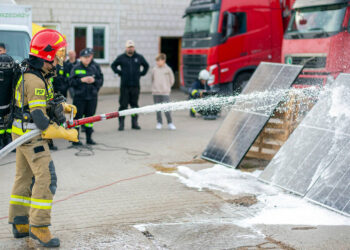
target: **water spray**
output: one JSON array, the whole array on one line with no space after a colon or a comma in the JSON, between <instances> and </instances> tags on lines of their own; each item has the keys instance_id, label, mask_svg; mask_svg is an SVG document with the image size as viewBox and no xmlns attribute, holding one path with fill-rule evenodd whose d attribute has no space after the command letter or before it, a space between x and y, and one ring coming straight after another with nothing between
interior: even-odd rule
<instances>
[{"instance_id":1,"label":"water spray","mask_svg":"<svg viewBox=\"0 0 350 250\"><path fill-rule=\"evenodd\" d=\"M196 99L169 103L164 103L146 106L144 107L113 112L84 118L77 120L73 120L71 114L71 119L67 121L64 125L67 128L72 128L89 123L94 123L115 118L139 114L145 114L163 111L171 111L188 110L192 108L198 111L208 109L218 110L222 109L233 110L244 112L257 113L261 115L269 116L275 110L274 101L277 97L279 101L283 95L281 103L287 103L292 95L294 99L293 109L297 105L299 111L307 111L303 104L306 99L316 100L320 92L320 88L313 88L299 89L293 89L283 90L279 89L275 90L268 90L261 92L256 92L248 94L243 94L235 96L217 96L200 99ZM41 134L40 130L36 129L29 132L10 143L0 151L0 160L19 146L29 141L33 138ZM279 105L278 112L284 112L291 108L285 105ZM322 91L327 93L327 88Z\"/></svg>"}]
</instances>

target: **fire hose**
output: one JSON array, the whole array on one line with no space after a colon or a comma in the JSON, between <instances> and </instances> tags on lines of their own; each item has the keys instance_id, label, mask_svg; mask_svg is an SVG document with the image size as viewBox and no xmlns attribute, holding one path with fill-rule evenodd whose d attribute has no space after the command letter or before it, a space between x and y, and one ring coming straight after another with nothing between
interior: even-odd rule
<instances>
[{"instance_id":1,"label":"fire hose","mask_svg":"<svg viewBox=\"0 0 350 250\"><path fill-rule=\"evenodd\" d=\"M89 123L93 123L101 121L115 118L119 117L119 112L111 112L113 113L108 113L84 118L77 120L73 120L73 116L71 113L71 117L70 120L65 123L64 126L66 128L72 128L83 125ZM0 160L3 158L12 151L16 149L16 148L29 141L35 137L39 135L41 135L41 130L37 129L35 129L21 136L17 139L13 141L2 149L1 151L0 149Z\"/></svg>"}]
</instances>

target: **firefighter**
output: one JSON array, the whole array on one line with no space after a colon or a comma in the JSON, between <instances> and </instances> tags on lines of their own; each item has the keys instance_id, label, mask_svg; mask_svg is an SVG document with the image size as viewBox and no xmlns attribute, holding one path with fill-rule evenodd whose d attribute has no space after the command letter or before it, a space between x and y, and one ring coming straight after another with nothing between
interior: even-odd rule
<instances>
[{"instance_id":1,"label":"firefighter","mask_svg":"<svg viewBox=\"0 0 350 250\"><path fill-rule=\"evenodd\" d=\"M0 150L12 141L11 136L11 124L12 120L10 118L11 103L12 91L13 93L12 87L13 87L15 63L12 57L5 53L0 55L0 84L1 88L0 95ZM1 48L1 43L0 46Z\"/></svg>"},{"instance_id":2,"label":"firefighter","mask_svg":"<svg viewBox=\"0 0 350 250\"><path fill-rule=\"evenodd\" d=\"M212 91L209 85L208 86L208 81L210 78L210 74L207 70L203 69L204 70L201 70L198 76L198 79L194 82L193 83L189 91L189 98L192 99L202 98L206 96L218 94L216 92ZM202 114L204 119L209 120L215 120L217 117L218 110L216 108L212 109L204 109L206 108L198 110L198 113ZM197 112L194 108L190 108L190 116L194 118Z\"/></svg>"},{"instance_id":3,"label":"firefighter","mask_svg":"<svg viewBox=\"0 0 350 250\"><path fill-rule=\"evenodd\" d=\"M12 138L16 139L34 129L40 129L42 133L28 142L18 147L16 153L16 175L10 201L9 216L9 222L12 226L13 235L16 239L28 236L36 240L45 247L57 247L61 244L58 238L53 238L48 227L51 223L51 212L52 202L57 186L57 179L54 166L48 146L47 139L65 139L71 141L78 141L78 135L76 129L66 129L53 121L58 120L63 122L62 117L65 119L63 112L68 113L72 111L76 114L76 107L65 103L56 104L52 86L50 79L55 72L55 65L62 60L56 56L56 52L62 47L66 46L66 41L60 33L54 30L47 29L39 32L34 36L31 42L27 70L22 74L15 87L15 102L14 119L12 127Z\"/></svg>"},{"instance_id":4,"label":"firefighter","mask_svg":"<svg viewBox=\"0 0 350 250\"><path fill-rule=\"evenodd\" d=\"M93 59L93 50L90 48L85 48L80 53L80 63L71 70L70 77L70 83L74 89L74 97L73 104L78 108L77 119L84 117L82 116L88 117L94 115L96 111L98 94L99 89L103 86L103 75L99 66ZM93 145L97 144L92 139L93 127L93 123L83 125L85 126L86 140L86 144ZM73 142L73 145L78 146L83 145L80 141L78 142Z\"/></svg>"}]
</instances>

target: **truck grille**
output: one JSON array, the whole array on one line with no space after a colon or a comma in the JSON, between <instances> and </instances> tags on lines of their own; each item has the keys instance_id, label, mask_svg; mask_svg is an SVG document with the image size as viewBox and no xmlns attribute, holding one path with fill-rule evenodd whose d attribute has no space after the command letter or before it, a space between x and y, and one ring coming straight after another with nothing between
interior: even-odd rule
<instances>
[{"instance_id":1,"label":"truck grille","mask_svg":"<svg viewBox=\"0 0 350 250\"><path fill-rule=\"evenodd\" d=\"M314 56L316 57L308 56L286 56L285 58L285 62L289 64L298 65L305 65L305 68L313 69L318 68L325 68L326 66L326 57L324 56Z\"/></svg>"},{"instance_id":2,"label":"truck grille","mask_svg":"<svg viewBox=\"0 0 350 250\"><path fill-rule=\"evenodd\" d=\"M298 77L293 84L293 85L297 85L318 86L323 86L325 81L325 79L321 78L306 78Z\"/></svg>"},{"instance_id":3,"label":"truck grille","mask_svg":"<svg viewBox=\"0 0 350 250\"><path fill-rule=\"evenodd\" d=\"M185 87L187 88L191 87L192 84L198 77L199 72L203 69L206 69L207 65L207 55L183 55L183 72Z\"/></svg>"}]
</instances>

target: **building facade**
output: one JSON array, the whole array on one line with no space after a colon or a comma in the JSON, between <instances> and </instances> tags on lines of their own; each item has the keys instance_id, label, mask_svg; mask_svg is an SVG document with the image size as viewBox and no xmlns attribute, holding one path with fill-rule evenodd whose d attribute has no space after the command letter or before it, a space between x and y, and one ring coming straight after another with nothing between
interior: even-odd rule
<instances>
[{"instance_id":1,"label":"building facade","mask_svg":"<svg viewBox=\"0 0 350 250\"><path fill-rule=\"evenodd\" d=\"M125 48L125 42L130 39L135 41L137 52L143 54L152 68L155 64L155 57L160 51L168 53L169 63L178 76L180 57L181 37L184 31L185 22L183 18L186 7L190 4L190 0L59 0L15 0L17 4L28 5L32 5L32 10L33 22L48 28L56 29L65 35L69 44L68 49L74 50L78 53L82 49L86 47L93 47L95 51L95 55L96 61L100 63L105 77L103 92L116 92L120 85L120 79L112 71L110 66L116 56L124 52ZM150 91L151 80L149 72L146 76L141 79L141 90L144 92Z\"/></svg>"}]
</instances>

